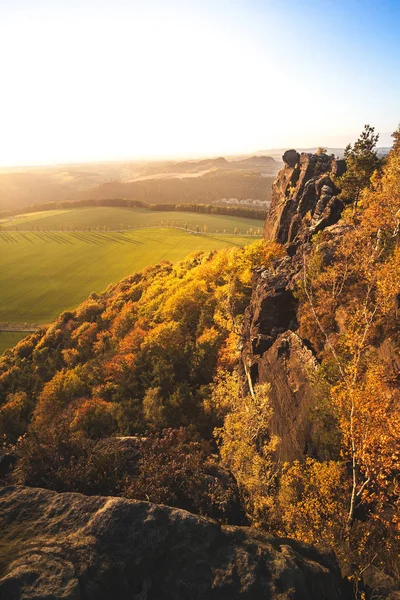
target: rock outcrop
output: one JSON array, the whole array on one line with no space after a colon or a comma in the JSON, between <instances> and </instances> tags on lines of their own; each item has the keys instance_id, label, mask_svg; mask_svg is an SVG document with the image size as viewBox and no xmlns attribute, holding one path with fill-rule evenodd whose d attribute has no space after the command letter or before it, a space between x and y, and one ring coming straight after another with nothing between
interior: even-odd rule
<instances>
[{"instance_id":1,"label":"rock outcrop","mask_svg":"<svg viewBox=\"0 0 400 600\"><path fill-rule=\"evenodd\" d=\"M314 404L313 380L317 367L317 362L312 352L296 333L289 330L278 336L271 348L264 354L259 366L259 378L263 381L269 381L271 386L270 396L280 400L274 404L274 410L271 425L275 434L279 436L281 440L276 455L283 461L291 461L303 456L311 443L312 427L310 420L310 410Z\"/></svg>"},{"instance_id":2,"label":"rock outcrop","mask_svg":"<svg viewBox=\"0 0 400 600\"><path fill-rule=\"evenodd\" d=\"M286 246L287 256L266 269L259 269L254 278L252 298L245 315L242 332L243 342L242 358L245 370L251 378L252 384L268 382L271 386L270 397L273 410L272 433L278 435L281 440L276 456L283 461L301 459L312 446L312 426L310 422L310 411L315 403L314 384L317 362L307 340L302 340L297 333L297 301L295 295L296 282L303 266L303 254L308 252L311 236L324 228L340 229L339 221L344 204L337 196L339 191L330 175L344 172L343 162L325 154L312 155L289 150L282 157L285 163L274 182L271 208L265 222L264 233L265 239L278 242Z\"/></svg>"},{"instance_id":3,"label":"rock outcrop","mask_svg":"<svg viewBox=\"0 0 400 600\"><path fill-rule=\"evenodd\" d=\"M336 159L325 154L317 155L304 153L300 155L294 150L289 150L282 156L285 165L279 173L273 187L271 207L265 222L264 231L264 239L275 240L283 244L297 244L304 239L306 234L313 234L326 227L335 223L339 220L343 207L343 203L337 196L339 191L331 178L331 174L342 172L343 168Z\"/></svg>"},{"instance_id":4,"label":"rock outcrop","mask_svg":"<svg viewBox=\"0 0 400 600\"><path fill-rule=\"evenodd\" d=\"M256 600L348 600L350 596L332 556L318 552L312 547L289 540L270 538L249 528L221 527L216 523L180 510L153 504L116 498L90 497L72 493L57 493L41 489L18 487L0 488L0 597L5 600L111 600L174 600L232 600L236 598Z\"/></svg>"},{"instance_id":5,"label":"rock outcrop","mask_svg":"<svg viewBox=\"0 0 400 600\"><path fill-rule=\"evenodd\" d=\"M366 597L372 600L376 599L385 600L400 600L400 591L398 583L394 579L370 564L365 570L362 575L362 580L366 593Z\"/></svg>"}]
</instances>

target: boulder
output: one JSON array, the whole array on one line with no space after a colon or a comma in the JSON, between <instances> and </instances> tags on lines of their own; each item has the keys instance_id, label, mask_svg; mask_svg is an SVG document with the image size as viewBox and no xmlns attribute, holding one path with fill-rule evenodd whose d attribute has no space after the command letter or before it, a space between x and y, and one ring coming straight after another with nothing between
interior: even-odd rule
<instances>
[{"instance_id":1,"label":"boulder","mask_svg":"<svg viewBox=\"0 0 400 600\"><path fill-rule=\"evenodd\" d=\"M385 573L374 566L370 564L364 571L362 575L362 581L368 600L384 599L391 600L400 600L400 588L399 583Z\"/></svg>"},{"instance_id":2,"label":"boulder","mask_svg":"<svg viewBox=\"0 0 400 600\"><path fill-rule=\"evenodd\" d=\"M0 488L0 526L2 534L0 549L0 597L9 600L107 600L114 598L121 600L233 600L237 598L253 600L350 600L351 595L341 576L333 556L293 540L273 538L249 528L223 527L214 522L183 511L149 503L110 497L88 497L74 493L58 493L41 489L21 487Z\"/></svg>"},{"instance_id":3,"label":"boulder","mask_svg":"<svg viewBox=\"0 0 400 600\"><path fill-rule=\"evenodd\" d=\"M300 157L300 154L294 149L289 149L291 150L286 150L282 157L283 162L287 165L293 169L298 162Z\"/></svg>"}]
</instances>

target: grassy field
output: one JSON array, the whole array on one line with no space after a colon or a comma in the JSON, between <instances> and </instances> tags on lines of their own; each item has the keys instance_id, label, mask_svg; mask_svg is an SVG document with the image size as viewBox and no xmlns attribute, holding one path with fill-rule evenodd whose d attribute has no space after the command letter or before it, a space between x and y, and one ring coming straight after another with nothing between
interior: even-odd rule
<instances>
[{"instance_id":1,"label":"grassy field","mask_svg":"<svg viewBox=\"0 0 400 600\"><path fill-rule=\"evenodd\" d=\"M4 350L11 347L15 345L22 339L27 336L31 332L14 332L0 331L0 356L4 351Z\"/></svg>"},{"instance_id":2,"label":"grassy field","mask_svg":"<svg viewBox=\"0 0 400 600\"><path fill-rule=\"evenodd\" d=\"M191 234L175 228L153 228L121 233L75 232L0 232L0 323L20 323L39 324L51 322L61 311L75 307L93 291L101 292L111 283L116 283L123 277L163 260L177 261L196 251L203 250L208 251L224 247L242 245L251 242L255 238L235 236Z\"/></svg>"},{"instance_id":3,"label":"grassy field","mask_svg":"<svg viewBox=\"0 0 400 600\"><path fill-rule=\"evenodd\" d=\"M62 210L44 211L18 216L0 223L0 229L9 231L17 229L22 231L53 230L63 230L97 228L113 230L124 230L133 228L156 227L171 225L183 227L196 231L198 226L202 232L205 225L209 233L233 233L236 227L241 234L245 234L251 227L255 233L263 228L263 221L230 216L194 213L186 213L175 211L151 211L139 208L99 207L90 207L88 208L76 208L69 210Z\"/></svg>"}]
</instances>

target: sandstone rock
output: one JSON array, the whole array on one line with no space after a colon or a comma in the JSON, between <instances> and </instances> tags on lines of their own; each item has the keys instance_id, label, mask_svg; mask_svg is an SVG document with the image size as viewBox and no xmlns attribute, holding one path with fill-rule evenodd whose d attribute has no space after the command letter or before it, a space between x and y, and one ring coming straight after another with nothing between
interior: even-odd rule
<instances>
[{"instance_id":1,"label":"sandstone rock","mask_svg":"<svg viewBox=\"0 0 400 600\"><path fill-rule=\"evenodd\" d=\"M297 302L289 288L289 284L291 269L291 260L287 258L278 262L270 269L261 271L253 288L252 300L245 315L245 339L251 342L254 354L260 355L272 345L278 335L290 328L295 328L297 324L296 313Z\"/></svg>"},{"instance_id":2,"label":"sandstone rock","mask_svg":"<svg viewBox=\"0 0 400 600\"><path fill-rule=\"evenodd\" d=\"M364 570L362 577L362 581L364 585L366 593L368 599L374 600L375 599L400 600L400 588L397 582L391 577L372 565L371 565Z\"/></svg>"},{"instance_id":3,"label":"sandstone rock","mask_svg":"<svg viewBox=\"0 0 400 600\"><path fill-rule=\"evenodd\" d=\"M332 174L338 177L342 176L345 173L347 169L346 163L345 159L337 159L333 161L332 162Z\"/></svg>"},{"instance_id":4,"label":"sandstone rock","mask_svg":"<svg viewBox=\"0 0 400 600\"><path fill-rule=\"evenodd\" d=\"M183 511L145 502L130 501L118 498L89 497L72 493L59 494L47 490L21 487L0 488L0 528L2 535L0 562L0 597L9 600L109 600L113 598L120 600L232 600L236 598L256 600L350 600L351 596L341 577L333 557L292 540L271 538L248 528L226 527Z\"/></svg>"},{"instance_id":5,"label":"sandstone rock","mask_svg":"<svg viewBox=\"0 0 400 600\"><path fill-rule=\"evenodd\" d=\"M277 241L283 244L298 244L312 234L324 227L336 223L340 217L344 205L336 196L339 191L330 177L334 161L327 155L315 155L302 153L296 161L289 159L279 173L273 187L271 206L265 222L264 231L264 239Z\"/></svg>"},{"instance_id":6,"label":"sandstone rock","mask_svg":"<svg viewBox=\"0 0 400 600\"><path fill-rule=\"evenodd\" d=\"M277 459L282 461L303 460L307 450L312 450L313 431L310 422L310 410L315 405L314 382L318 362L310 346L297 335L297 301L292 291L301 266L301 256L296 255L278 261L269 269L258 272L254 279L251 301L245 313L242 332L242 361L251 377L253 386L257 383L270 383L269 397L273 411L271 426L271 433L279 436L280 442L276 455Z\"/></svg>"},{"instance_id":7,"label":"sandstone rock","mask_svg":"<svg viewBox=\"0 0 400 600\"><path fill-rule=\"evenodd\" d=\"M283 162L292 168L298 163L300 156L300 154L296 151L297 150L292 149L285 151L285 152L282 157Z\"/></svg>"},{"instance_id":8,"label":"sandstone rock","mask_svg":"<svg viewBox=\"0 0 400 600\"><path fill-rule=\"evenodd\" d=\"M400 381L400 349L398 345L392 339L388 338L383 341L381 345L377 348L378 356L381 362L385 364L386 371L392 378L394 380Z\"/></svg>"},{"instance_id":9,"label":"sandstone rock","mask_svg":"<svg viewBox=\"0 0 400 600\"><path fill-rule=\"evenodd\" d=\"M305 344L297 334L290 330L278 336L275 342L259 360L258 367L259 381L268 381L271 386L270 396L273 407L273 415L271 425L271 433L278 435L281 440L277 452L277 459L284 461L292 461L304 457L312 437L312 426L310 420L310 409L314 404L313 380L315 376L318 364L313 353Z\"/></svg>"},{"instance_id":10,"label":"sandstone rock","mask_svg":"<svg viewBox=\"0 0 400 600\"><path fill-rule=\"evenodd\" d=\"M338 197L334 196L329 198L326 204L321 213L318 212L313 218L313 222L309 230L311 234L316 233L326 228L331 225L335 224L340 218L344 205L342 201ZM321 196L321 200L325 199Z\"/></svg>"},{"instance_id":11,"label":"sandstone rock","mask_svg":"<svg viewBox=\"0 0 400 600\"><path fill-rule=\"evenodd\" d=\"M284 166L279 173L273 187L271 207L265 222L264 237L285 245L288 255L285 259L278 261L267 270L261 270L255 273L251 300L243 321L242 338L242 358L244 369L251 377L253 385L257 383L267 383L271 385L270 396L273 412L271 432L278 435L281 440L277 455L278 459L286 461L303 460L306 454L315 454L310 412L315 403L314 381L317 364L314 353L306 340L301 340L297 333L297 303L294 292L303 264L303 254L309 253L311 236L322 230L328 231L329 240L325 260L330 261L329 248L334 248L343 230L343 226L339 221L344 205L337 195L339 191L331 177L332 172L338 173L344 166L327 154L315 155L303 153L296 158L293 151L288 151Z\"/></svg>"}]
</instances>

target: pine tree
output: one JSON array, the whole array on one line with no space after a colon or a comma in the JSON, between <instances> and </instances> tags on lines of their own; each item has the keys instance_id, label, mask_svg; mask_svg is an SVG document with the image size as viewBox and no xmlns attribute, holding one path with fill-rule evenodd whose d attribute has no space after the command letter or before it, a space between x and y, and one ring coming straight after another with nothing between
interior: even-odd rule
<instances>
[{"instance_id":1,"label":"pine tree","mask_svg":"<svg viewBox=\"0 0 400 600\"><path fill-rule=\"evenodd\" d=\"M392 133L393 142L392 149L395 152L400 151L400 123L397 129L397 130Z\"/></svg>"},{"instance_id":2,"label":"pine tree","mask_svg":"<svg viewBox=\"0 0 400 600\"><path fill-rule=\"evenodd\" d=\"M366 124L360 136L353 146L350 144L346 147L344 155L346 160L347 170L345 174L340 178L339 185L341 188L341 197L344 201L357 203L359 199L361 191L365 188L370 187L370 179L375 170L379 168L380 164L380 160L377 155L376 145L379 138L379 134L375 134L375 128Z\"/></svg>"}]
</instances>

